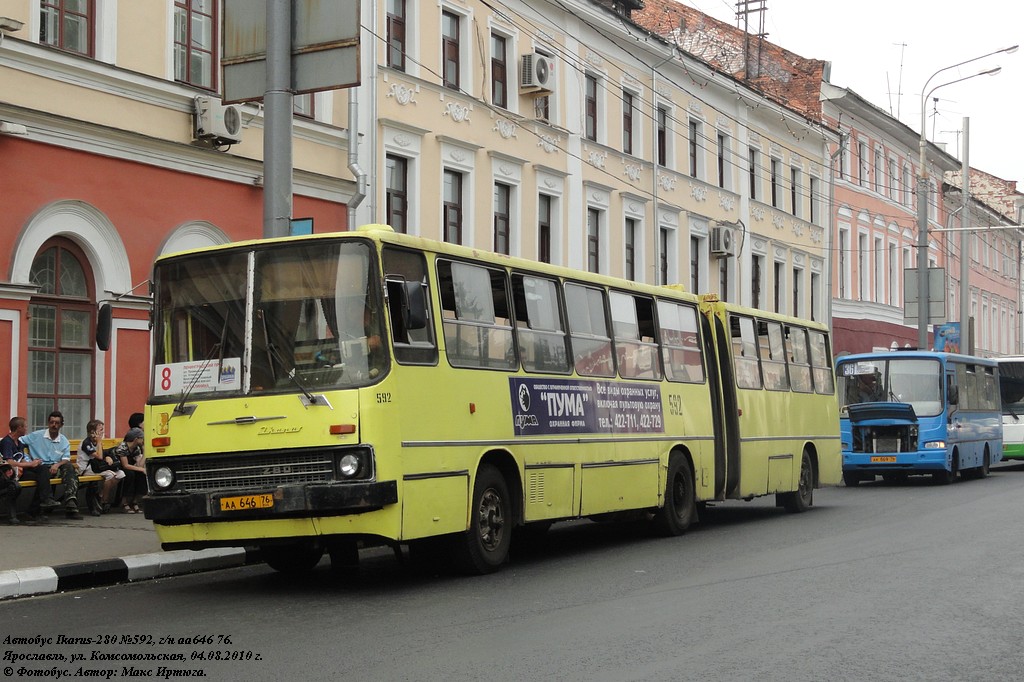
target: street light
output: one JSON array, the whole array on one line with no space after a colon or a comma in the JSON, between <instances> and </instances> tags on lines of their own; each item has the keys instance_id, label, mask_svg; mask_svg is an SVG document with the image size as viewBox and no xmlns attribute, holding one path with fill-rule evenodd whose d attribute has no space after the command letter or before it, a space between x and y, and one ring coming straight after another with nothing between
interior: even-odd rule
<instances>
[{"instance_id":1,"label":"street light","mask_svg":"<svg viewBox=\"0 0 1024 682\"><path fill-rule=\"evenodd\" d=\"M917 188L918 196L918 346L922 351L928 348L928 326L930 307L928 283L928 201L929 197L928 178L926 167L926 99L939 88L983 75L996 75L1001 71L1001 67L997 67L942 83L929 90L928 86L935 77L941 73L1000 53L1012 53L1017 51L1019 45L1012 46L988 53L939 69L930 76L922 89L921 102L921 120L919 150L919 170ZM965 333L964 323L961 319L961 334Z\"/></svg>"}]
</instances>

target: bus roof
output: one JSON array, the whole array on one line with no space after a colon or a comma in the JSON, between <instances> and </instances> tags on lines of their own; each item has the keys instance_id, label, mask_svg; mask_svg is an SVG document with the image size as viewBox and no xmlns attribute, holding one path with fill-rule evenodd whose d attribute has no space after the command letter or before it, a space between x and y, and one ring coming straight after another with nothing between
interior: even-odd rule
<instances>
[{"instance_id":1,"label":"bus roof","mask_svg":"<svg viewBox=\"0 0 1024 682\"><path fill-rule=\"evenodd\" d=\"M868 360L889 359L904 359L908 358L925 359L932 359L977 364L994 367L997 363L994 359L968 355L936 351L904 350L884 351L846 355L836 358L837 365L843 363Z\"/></svg>"},{"instance_id":2,"label":"bus roof","mask_svg":"<svg viewBox=\"0 0 1024 682\"><path fill-rule=\"evenodd\" d=\"M572 268L445 242L399 233L388 225L368 224L354 230L306 235L254 239L204 247L163 255L156 259L157 265L180 258L204 254L212 254L278 244L282 245L312 241L366 239L382 244L390 244L442 255L486 262L500 266L535 272L565 279L655 295L686 299L697 302L706 296L708 301L718 301L717 295L699 295L689 291L682 284L653 285L611 276L592 273ZM725 302L728 311L785 322L798 319L806 327L827 331L827 326L822 323Z\"/></svg>"}]
</instances>

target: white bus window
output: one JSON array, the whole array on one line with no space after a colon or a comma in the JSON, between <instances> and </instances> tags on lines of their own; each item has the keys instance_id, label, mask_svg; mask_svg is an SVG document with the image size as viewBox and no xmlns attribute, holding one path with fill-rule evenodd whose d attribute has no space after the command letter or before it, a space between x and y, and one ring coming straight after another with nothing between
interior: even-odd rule
<instances>
[{"instance_id":1,"label":"white bus window","mask_svg":"<svg viewBox=\"0 0 1024 682\"><path fill-rule=\"evenodd\" d=\"M759 389L763 387L757 353L757 339L755 331L755 323L752 318L740 316L731 316L730 322L733 351L733 358L736 371L736 383L739 388L752 389Z\"/></svg>"},{"instance_id":2,"label":"white bus window","mask_svg":"<svg viewBox=\"0 0 1024 682\"><path fill-rule=\"evenodd\" d=\"M815 392L821 394L834 394L835 388L827 336L823 333L816 331L809 331L812 371Z\"/></svg>"},{"instance_id":3,"label":"white bus window","mask_svg":"<svg viewBox=\"0 0 1024 682\"><path fill-rule=\"evenodd\" d=\"M765 387L770 390L788 390L790 386L786 368L784 344L781 323L760 320L757 324L760 350L760 357Z\"/></svg>"},{"instance_id":4,"label":"white bus window","mask_svg":"<svg viewBox=\"0 0 1024 682\"><path fill-rule=\"evenodd\" d=\"M614 376L614 369L610 333L605 311L603 290L567 283L564 288L570 328L574 365L578 374L586 376Z\"/></svg>"},{"instance_id":5,"label":"white bus window","mask_svg":"<svg viewBox=\"0 0 1024 682\"><path fill-rule=\"evenodd\" d=\"M661 375L654 335L653 304L651 299L613 291L609 293L619 373L623 378L660 379Z\"/></svg>"},{"instance_id":6,"label":"white bus window","mask_svg":"<svg viewBox=\"0 0 1024 682\"><path fill-rule=\"evenodd\" d=\"M438 282L441 301L446 354L452 366L513 370L517 364L510 318L506 280L504 271L457 262L438 261Z\"/></svg>"},{"instance_id":7,"label":"white bus window","mask_svg":"<svg viewBox=\"0 0 1024 682\"><path fill-rule=\"evenodd\" d=\"M524 371L536 372L568 373L570 369L568 354L568 341L562 318L558 283L553 280L513 273L512 282L517 341Z\"/></svg>"},{"instance_id":8,"label":"white bus window","mask_svg":"<svg viewBox=\"0 0 1024 682\"><path fill-rule=\"evenodd\" d=\"M705 378L704 367L700 347L700 338L697 325L697 313L695 307L663 301L658 301L658 308L665 373L668 381L681 382L703 383Z\"/></svg>"},{"instance_id":9,"label":"white bus window","mask_svg":"<svg viewBox=\"0 0 1024 682\"><path fill-rule=\"evenodd\" d=\"M791 386L794 391L806 393L814 392L809 357L807 330L800 327L786 326L786 338L787 354Z\"/></svg>"}]
</instances>

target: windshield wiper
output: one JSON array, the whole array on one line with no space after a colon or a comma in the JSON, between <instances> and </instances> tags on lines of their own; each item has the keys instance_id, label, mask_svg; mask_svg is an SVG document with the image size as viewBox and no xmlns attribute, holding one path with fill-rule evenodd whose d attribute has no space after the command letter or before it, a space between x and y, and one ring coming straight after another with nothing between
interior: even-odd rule
<instances>
[{"instance_id":1,"label":"windshield wiper","mask_svg":"<svg viewBox=\"0 0 1024 682\"><path fill-rule=\"evenodd\" d=\"M193 409L186 409L185 404L200 379L204 374L206 369L214 358L214 354L218 352L222 347L222 343L218 342L212 346L210 351L205 359L203 364L194 375L192 381L188 387L182 394L181 399L175 407L170 417L171 418L177 415L190 415L194 410L194 405L188 407ZM222 359L223 354L219 355Z\"/></svg>"},{"instance_id":2,"label":"windshield wiper","mask_svg":"<svg viewBox=\"0 0 1024 682\"><path fill-rule=\"evenodd\" d=\"M296 370L294 366L288 371L285 360L274 344L270 341L265 312L261 309L259 311L266 344L271 373L276 383L276 374L274 370L274 360L276 359L281 368L286 371L286 375L303 394L310 404L318 404L317 396L313 394L301 383L296 374Z\"/></svg>"},{"instance_id":3,"label":"windshield wiper","mask_svg":"<svg viewBox=\"0 0 1024 682\"><path fill-rule=\"evenodd\" d=\"M226 345L227 332L230 318L230 307L225 311L225 317L219 341L211 348L205 359L204 363L196 373L190 385L183 393L180 401L172 412L171 417L181 414L186 415L190 415L194 410L186 410L185 403L213 358L215 352L217 353L218 371L218 379L223 369L223 362Z\"/></svg>"}]
</instances>

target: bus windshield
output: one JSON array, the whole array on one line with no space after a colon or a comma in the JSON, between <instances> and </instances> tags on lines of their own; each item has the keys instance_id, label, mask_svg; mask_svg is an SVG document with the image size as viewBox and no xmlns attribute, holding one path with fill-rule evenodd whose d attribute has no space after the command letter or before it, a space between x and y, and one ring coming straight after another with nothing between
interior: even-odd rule
<instances>
[{"instance_id":1,"label":"bus windshield","mask_svg":"<svg viewBox=\"0 0 1024 682\"><path fill-rule=\"evenodd\" d=\"M1011 361L1000 361L999 365L1000 387L1000 395L1003 414L1020 417L1024 414L1024 360L1013 360Z\"/></svg>"},{"instance_id":2,"label":"bus windshield","mask_svg":"<svg viewBox=\"0 0 1024 682\"><path fill-rule=\"evenodd\" d=\"M838 373L840 406L843 411L850 404L877 402L901 402L911 404L917 416L935 416L943 412L941 365L936 359L915 358L911 359L875 359L863 361L840 363Z\"/></svg>"},{"instance_id":3,"label":"bus windshield","mask_svg":"<svg viewBox=\"0 0 1024 682\"><path fill-rule=\"evenodd\" d=\"M383 343L382 297L378 276L374 278L370 245L360 241L317 242L241 251L183 256L159 263L155 275L155 366L154 398L177 399L183 394L221 396L289 391L293 392L356 387L377 381L388 366Z\"/></svg>"}]
</instances>

